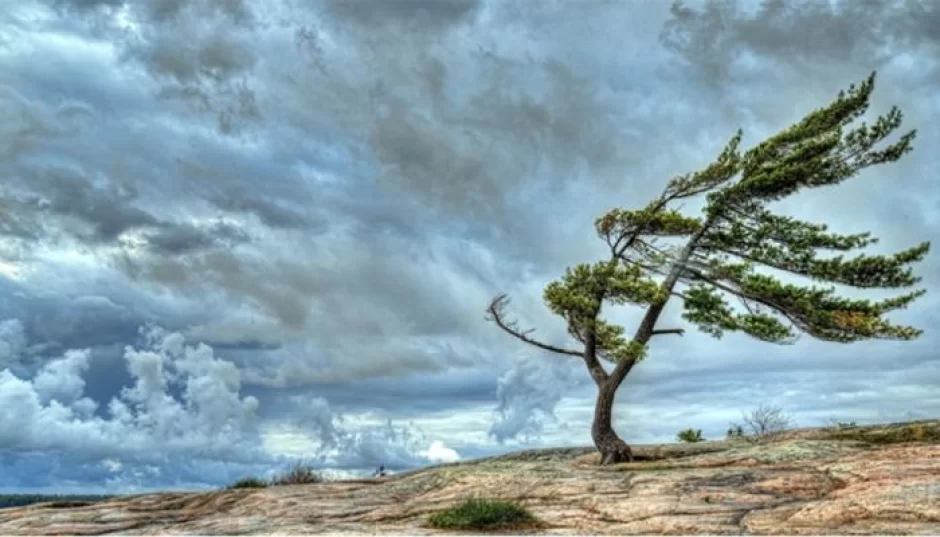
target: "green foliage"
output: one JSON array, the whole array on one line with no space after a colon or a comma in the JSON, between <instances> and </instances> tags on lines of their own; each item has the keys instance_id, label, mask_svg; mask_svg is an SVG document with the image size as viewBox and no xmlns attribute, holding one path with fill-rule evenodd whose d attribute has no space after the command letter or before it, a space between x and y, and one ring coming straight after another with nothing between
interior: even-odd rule
<instances>
[{"instance_id":1,"label":"green foliage","mask_svg":"<svg viewBox=\"0 0 940 537\"><path fill-rule=\"evenodd\" d=\"M538 525L537 519L523 507L514 502L479 498L470 498L450 508L432 514L428 521L430 526L441 529L462 530L495 530L502 529L506 530L521 527Z\"/></svg>"},{"instance_id":2,"label":"green foliage","mask_svg":"<svg viewBox=\"0 0 940 537\"><path fill-rule=\"evenodd\" d=\"M882 315L905 307L925 292L919 289L881 302L839 297L834 287L819 287L785 283L761 270L771 268L816 281L860 288L905 288L919 283L910 266L924 259L931 245L925 242L890 255L822 256L826 252L846 252L866 247L878 241L867 232L848 234L832 233L827 226L773 213L766 204L805 189L838 184L868 166L895 161L911 149L914 130L881 149L876 147L901 125L902 113L895 107L871 124L848 127L866 112L875 81L875 75L839 94L834 102L809 114L804 119L740 155L741 131L731 139L716 161L701 171L671 180L662 196L639 211L613 209L596 221L597 232L611 245L614 258L626 264L614 278L595 265L593 271L580 264L577 274L593 283L574 285L572 276L550 285L545 296L551 308L573 324L581 339L600 309L601 301L653 305L679 294L684 304L683 318L717 338L727 331L740 331L765 342L790 343L801 333L826 341L849 342L871 339L911 340L922 334L920 329L892 324ZM707 192L707 203L703 217L688 217L667 206L668 202ZM656 237L686 238L686 249L654 245ZM653 276L673 272L676 278L658 282ZM611 282L616 282L626 290L613 294ZM745 306L741 311L732 306L732 300ZM681 293L674 292L677 285L686 287ZM614 347L623 346L618 334ZM575 303L582 306L573 317ZM611 335L616 330L603 326Z\"/></svg>"},{"instance_id":3,"label":"green foliage","mask_svg":"<svg viewBox=\"0 0 940 537\"><path fill-rule=\"evenodd\" d=\"M677 440L681 442L690 443L694 443L701 442L705 440L702 436L702 430L697 428L697 430L689 428L690 429L683 430L677 433Z\"/></svg>"},{"instance_id":4,"label":"green foliage","mask_svg":"<svg viewBox=\"0 0 940 537\"><path fill-rule=\"evenodd\" d=\"M673 209L667 210L658 210L654 207L649 207L643 210L635 211L620 209L613 209L597 220L595 226L599 234L604 235L615 233L622 233L642 227L645 233L660 236L680 236L689 235L701 229L702 223L700 219L683 216L679 211Z\"/></svg>"},{"instance_id":5,"label":"green foliage","mask_svg":"<svg viewBox=\"0 0 940 537\"><path fill-rule=\"evenodd\" d=\"M843 136L843 129L866 111L875 80L874 74L858 87L853 85L829 106L813 112L800 122L745 153L741 160L740 180L708 195L706 228L683 275L692 287L685 295L685 318L716 337L729 330L741 331L761 340L780 343L790 342L797 331L828 341L850 342L868 339L914 339L923 333L916 328L894 325L881 317L887 312L905 307L924 293L922 289L880 302L843 299L833 289L786 284L757 270L763 266L814 280L860 288L898 288L914 286L920 279L912 275L911 264L922 260L929 250L929 243L922 243L892 255L867 255L820 258L821 251L846 251L865 247L878 241L868 233L846 234L829 233L827 226L773 214L764 204L808 188L837 184L870 165L894 161L910 150L914 132L906 133L895 143L879 151L873 147L901 125L902 114L894 107L871 126L864 124ZM746 307L747 313L733 313L726 297L738 298Z\"/></svg>"},{"instance_id":6,"label":"green foliage","mask_svg":"<svg viewBox=\"0 0 940 537\"><path fill-rule=\"evenodd\" d=\"M324 478L316 469L301 462L299 462L292 467L289 471L271 480L271 485L277 486L282 485L313 484L324 482Z\"/></svg>"},{"instance_id":7,"label":"green foliage","mask_svg":"<svg viewBox=\"0 0 940 537\"><path fill-rule=\"evenodd\" d=\"M647 278L643 278L640 268L625 266L615 259L609 262L602 262L591 265L580 264L568 269L561 280L550 283L545 289L544 298L552 311L567 320L569 333L583 343L588 332L594 336L598 351L608 353L612 360L624 359L635 356L641 357L645 348L625 339L623 327L610 324L598 316L603 298L614 304L648 304L660 298L661 291L657 283Z\"/></svg>"},{"instance_id":8,"label":"green foliage","mask_svg":"<svg viewBox=\"0 0 940 537\"><path fill-rule=\"evenodd\" d=\"M268 486L268 482L258 478L254 477L247 477L239 480L228 486L227 488L231 489L250 488L264 488Z\"/></svg>"},{"instance_id":9,"label":"green foliage","mask_svg":"<svg viewBox=\"0 0 940 537\"><path fill-rule=\"evenodd\" d=\"M719 186L726 183L737 174L740 166L741 157L738 150L744 133L739 129L719 155L717 159L702 170L672 179L668 184L666 192L670 198L686 198L710 191Z\"/></svg>"},{"instance_id":10,"label":"green foliage","mask_svg":"<svg viewBox=\"0 0 940 537\"><path fill-rule=\"evenodd\" d=\"M769 204L807 189L837 185L870 166L896 161L911 150L916 131L905 132L892 143L886 140L901 126L903 116L896 106L870 124L857 121L866 113L875 83L875 74L839 93L833 102L742 153L742 132L738 130L714 161L698 171L670 179L660 196L639 209L613 208L595 221L596 233L610 246L610 259L576 265L545 288L543 297L550 310L565 319L570 336L584 344L583 352L540 343L502 318L503 295L492 303L489 313L500 327L523 341L553 352L584 357L594 379L600 383L609 379L618 386L633 365L644 357L652 336L683 333L681 328L656 328L667 301L674 297L682 301L684 319L715 338L733 330L770 343L788 344L803 334L822 340L847 343L872 339L912 340L923 334L919 328L895 324L884 317L891 312L906 307L926 292L916 288L882 300L853 299L837 292L836 285L865 289L904 289L918 284L911 265L923 260L931 248L927 241L886 255L849 254L878 242L869 232L836 233L823 224L774 213ZM647 309L636 332L631 334L604 319L604 306L629 305ZM706 203L701 215L685 215L670 205L703 194ZM619 364L609 376L596 358ZM808 281L786 283L769 270Z\"/></svg>"},{"instance_id":11,"label":"green foliage","mask_svg":"<svg viewBox=\"0 0 940 537\"><path fill-rule=\"evenodd\" d=\"M773 342L782 341L793 337L792 331L775 317L766 314L754 313L735 313L725 297L717 290L706 285L694 284L684 293L684 300L685 310L682 316L685 320L695 323L699 329L718 338L722 337L723 331L736 330L743 331L758 339Z\"/></svg>"},{"instance_id":12,"label":"green foliage","mask_svg":"<svg viewBox=\"0 0 940 537\"><path fill-rule=\"evenodd\" d=\"M709 195L709 214L716 214L725 210L725 206L751 201L774 201L793 194L802 188L837 184L870 165L895 161L911 149L915 130L904 135L896 142L879 151L872 149L901 125L902 113L893 107L888 114L879 117L872 127L864 123L844 136L843 128L862 116L868 109L870 96L874 88L875 74L873 74L859 86L851 85L847 91L840 92L836 101L811 113L801 121L772 137L745 153L741 161L741 179L732 186Z\"/></svg>"},{"instance_id":13,"label":"green foliage","mask_svg":"<svg viewBox=\"0 0 940 537\"><path fill-rule=\"evenodd\" d=\"M745 436L743 427L740 425L732 424L729 428L726 434L726 438L731 439L742 438Z\"/></svg>"}]
</instances>

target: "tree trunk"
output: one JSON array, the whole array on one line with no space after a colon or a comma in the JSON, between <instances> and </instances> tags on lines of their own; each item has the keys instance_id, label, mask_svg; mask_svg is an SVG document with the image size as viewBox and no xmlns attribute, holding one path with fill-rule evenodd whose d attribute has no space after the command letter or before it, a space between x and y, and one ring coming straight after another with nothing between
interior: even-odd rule
<instances>
[{"instance_id":1,"label":"tree trunk","mask_svg":"<svg viewBox=\"0 0 940 537\"><path fill-rule=\"evenodd\" d=\"M612 426L612 409L617 387L611 381L600 386L596 403L594 421L592 427L592 438L596 447L601 454L601 465L606 465L633 461L633 456L630 447L617 435Z\"/></svg>"},{"instance_id":2,"label":"tree trunk","mask_svg":"<svg viewBox=\"0 0 940 537\"><path fill-rule=\"evenodd\" d=\"M620 360L615 368L599 386L592 429L592 438L601 455L601 465L613 464L633 461L632 449L614 432L612 425L612 409L616 391L637 362L637 358ZM633 339L634 343L645 347L654 334L655 326L667 302L669 295L679 280L683 269L696 248L698 242L704 235L713 221L711 216L689 240L676 260L662 285L665 298L651 304L639 326ZM590 367L589 357L594 357L595 348L593 340L588 340L585 351L585 359Z\"/></svg>"}]
</instances>

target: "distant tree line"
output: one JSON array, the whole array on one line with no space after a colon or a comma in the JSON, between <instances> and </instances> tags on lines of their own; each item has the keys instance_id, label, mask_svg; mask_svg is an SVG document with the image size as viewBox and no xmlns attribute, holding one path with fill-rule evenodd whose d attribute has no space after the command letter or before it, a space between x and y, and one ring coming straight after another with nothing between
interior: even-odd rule
<instances>
[{"instance_id":1,"label":"distant tree line","mask_svg":"<svg viewBox=\"0 0 940 537\"><path fill-rule=\"evenodd\" d=\"M16 507L46 502L91 502L102 501L114 497L107 495L66 495L32 494L0 494L0 508Z\"/></svg>"}]
</instances>

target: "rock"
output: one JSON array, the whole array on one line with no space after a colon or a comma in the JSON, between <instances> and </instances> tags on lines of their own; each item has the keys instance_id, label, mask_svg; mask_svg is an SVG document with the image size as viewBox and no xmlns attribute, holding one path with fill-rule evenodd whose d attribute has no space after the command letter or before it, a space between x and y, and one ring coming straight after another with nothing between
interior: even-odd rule
<instances>
[{"instance_id":1,"label":"rock","mask_svg":"<svg viewBox=\"0 0 940 537\"><path fill-rule=\"evenodd\" d=\"M787 432L768 442L725 441L635 447L636 462L604 467L597 466L597 454L589 448L541 449L413 471L384 478L196 493L168 493L121 497L99 503L50 503L0 510L0 534L158 534L333 533L339 532L424 534L445 533L425 526L428 515L472 495L519 501L547 525L538 533L557 534L940 534L940 421L844 429L808 429Z\"/></svg>"}]
</instances>

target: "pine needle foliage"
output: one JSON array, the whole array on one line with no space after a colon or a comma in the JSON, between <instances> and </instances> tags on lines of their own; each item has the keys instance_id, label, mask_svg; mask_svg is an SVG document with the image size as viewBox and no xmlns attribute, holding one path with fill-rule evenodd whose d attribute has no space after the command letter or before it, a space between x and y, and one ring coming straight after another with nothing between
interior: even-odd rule
<instances>
[{"instance_id":1,"label":"pine needle foliage","mask_svg":"<svg viewBox=\"0 0 940 537\"><path fill-rule=\"evenodd\" d=\"M894 107L870 124L858 121L868 108L876 77L874 72L866 80L839 93L834 101L752 148L741 151L742 131L735 133L713 163L699 171L670 179L660 196L638 210L615 208L595 220L596 233L610 248L610 259L576 265L544 289L544 300L551 311L565 319L570 336L584 345L584 349L570 350L539 342L505 317L506 295L500 295L490 304L488 317L513 336L546 350L583 357L599 386L609 378L597 359L623 365L612 374L616 385L645 354L649 339L660 334L683 334L683 328L657 329L656 324L667 301L674 298L682 301L684 319L700 330L717 338L728 332L740 332L769 343L789 344L803 333L820 340L845 343L876 339L911 340L923 334L918 328L891 323L885 315L908 306L926 292L920 288L881 301L841 296L834 285L866 289L902 289L914 287L921 279L912 273L912 265L925 257L931 244L924 242L887 256L858 253L878 240L867 232L843 234L830 230L827 225L773 213L772 203L808 189L838 185L868 167L896 161L911 150L916 131L909 131L889 143L886 139L902 125L902 112ZM610 323L601 316L604 305L640 305L647 312L633 338L626 335L624 328ZM706 203L700 215L686 216L670 205L702 195ZM785 273L804 283L787 283L765 269Z\"/></svg>"}]
</instances>

